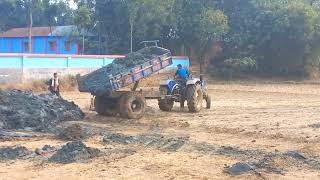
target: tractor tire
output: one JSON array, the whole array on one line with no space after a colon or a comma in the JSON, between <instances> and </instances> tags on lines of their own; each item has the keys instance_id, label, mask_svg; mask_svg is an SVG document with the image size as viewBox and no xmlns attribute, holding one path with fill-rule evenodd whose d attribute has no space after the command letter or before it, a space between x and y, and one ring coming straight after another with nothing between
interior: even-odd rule
<instances>
[{"instance_id":1,"label":"tractor tire","mask_svg":"<svg viewBox=\"0 0 320 180\"><path fill-rule=\"evenodd\" d=\"M208 96L206 98L206 107L207 109L211 109L211 98L212 97Z\"/></svg>"},{"instance_id":2,"label":"tractor tire","mask_svg":"<svg viewBox=\"0 0 320 180\"><path fill-rule=\"evenodd\" d=\"M130 93L128 93L121 96L119 104L120 112L120 116L124 118L133 119L139 119L143 117L145 113L146 103L146 102L144 97L134 95Z\"/></svg>"},{"instance_id":3,"label":"tractor tire","mask_svg":"<svg viewBox=\"0 0 320 180\"><path fill-rule=\"evenodd\" d=\"M114 99L111 99L104 96L96 96L94 100L94 104L95 110L99 115L108 116L115 116L117 115L119 110L118 109L117 104L116 104Z\"/></svg>"},{"instance_id":4,"label":"tractor tire","mask_svg":"<svg viewBox=\"0 0 320 180\"><path fill-rule=\"evenodd\" d=\"M202 107L203 99L203 93L199 84L195 84L193 85L189 85L187 88L187 102L188 108L190 112L195 113L201 111Z\"/></svg>"},{"instance_id":5,"label":"tractor tire","mask_svg":"<svg viewBox=\"0 0 320 180\"><path fill-rule=\"evenodd\" d=\"M165 99L159 99L158 101L158 105L160 109L160 110L165 111L171 111L173 107L174 103L174 101L173 100ZM160 86L159 91L160 91L160 95L168 95L168 88L165 86Z\"/></svg>"},{"instance_id":6,"label":"tractor tire","mask_svg":"<svg viewBox=\"0 0 320 180\"><path fill-rule=\"evenodd\" d=\"M180 99L180 108L184 108L185 107L184 103L185 105L185 98L182 94L182 97Z\"/></svg>"},{"instance_id":7,"label":"tractor tire","mask_svg":"<svg viewBox=\"0 0 320 180\"><path fill-rule=\"evenodd\" d=\"M173 100L165 99L160 99L158 102L158 103L160 110L169 112L170 111L172 110L174 103L174 101Z\"/></svg>"}]
</instances>

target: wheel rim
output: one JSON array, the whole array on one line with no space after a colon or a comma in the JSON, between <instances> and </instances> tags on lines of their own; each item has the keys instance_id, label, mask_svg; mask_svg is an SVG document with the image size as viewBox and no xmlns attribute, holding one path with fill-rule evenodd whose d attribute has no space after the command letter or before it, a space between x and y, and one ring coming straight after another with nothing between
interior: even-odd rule
<instances>
[{"instance_id":1,"label":"wheel rim","mask_svg":"<svg viewBox=\"0 0 320 180\"><path fill-rule=\"evenodd\" d=\"M133 112L137 112L141 111L142 107L142 105L139 101L135 100L134 100L131 105L131 108Z\"/></svg>"}]
</instances>

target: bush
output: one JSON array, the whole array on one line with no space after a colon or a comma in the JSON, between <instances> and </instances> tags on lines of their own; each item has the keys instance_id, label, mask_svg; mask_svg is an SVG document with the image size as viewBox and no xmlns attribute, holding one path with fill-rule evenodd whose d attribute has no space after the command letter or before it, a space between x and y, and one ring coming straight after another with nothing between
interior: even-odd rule
<instances>
[{"instance_id":1,"label":"bush","mask_svg":"<svg viewBox=\"0 0 320 180\"><path fill-rule=\"evenodd\" d=\"M238 77L241 75L251 73L256 71L257 69L257 62L255 58L249 57L245 57L243 58L230 58L224 61L221 65L214 67L209 68L209 72L212 76L224 79L233 79L234 77Z\"/></svg>"}]
</instances>

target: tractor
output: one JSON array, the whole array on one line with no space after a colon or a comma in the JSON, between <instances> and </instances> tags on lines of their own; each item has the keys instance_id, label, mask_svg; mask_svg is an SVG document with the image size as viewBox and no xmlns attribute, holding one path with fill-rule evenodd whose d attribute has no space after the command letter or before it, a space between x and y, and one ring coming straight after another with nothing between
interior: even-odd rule
<instances>
[{"instance_id":1,"label":"tractor","mask_svg":"<svg viewBox=\"0 0 320 180\"><path fill-rule=\"evenodd\" d=\"M186 82L180 79L169 79L160 83L159 92L160 90L160 97L161 97L158 101L159 108L163 111L171 111L173 107L175 102L180 103L180 107L183 108L186 100L189 111L190 112L194 113L199 112L203 107L203 103L205 99L206 103L206 108L209 109L211 108L211 98L208 93L206 85L202 75L201 74L200 78L196 78L190 77Z\"/></svg>"}]
</instances>

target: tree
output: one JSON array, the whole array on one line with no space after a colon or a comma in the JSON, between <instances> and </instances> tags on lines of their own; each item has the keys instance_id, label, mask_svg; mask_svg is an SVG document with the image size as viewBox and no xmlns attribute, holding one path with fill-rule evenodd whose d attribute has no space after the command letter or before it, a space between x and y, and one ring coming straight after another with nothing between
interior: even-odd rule
<instances>
[{"instance_id":1,"label":"tree","mask_svg":"<svg viewBox=\"0 0 320 180\"><path fill-rule=\"evenodd\" d=\"M143 4L143 1L139 0L129 0L128 2L127 0L128 14L129 21L130 27L130 52L133 52L133 32L134 24L137 18L139 10Z\"/></svg>"},{"instance_id":2,"label":"tree","mask_svg":"<svg viewBox=\"0 0 320 180\"><path fill-rule=\"evenodd\" d=\"M99 22L98 31L97 31L101 37L102 41L102 45L105 49L104 52L111 53L128 53L130 50L130 44L129 37L130 31L129 33L130 28L128 22L128 11L126 1L110 0L111 1L100 0L96 0L96 4L94 8L95 10L93 15L95 20Z\"/></svg>"},{"instance_id":3,"label":"tree","mask_svg":"<svg viewBox=\"0 0 320 180\"><path fill-rule=\"evenodd\" d=\"M79 32L81 33L82 37L82 54L86 53L85 52L85 36L87 32L88 34L88 29L90 26L92 22L91 21L91 14L90 10L87 5L81 5L77 10L75 16L75 24L79 25L78 26Z\"/></svg>"},{"instance_id":4,"label":"tree","mask_svg":"<svg viewBox=\"0 0 320 180\"><path fill-rule=\"evenodd\" d=\"M43 0L44 8L44 16L47 21L50 28L50 33L52 33L52 26L58 22L55 21L57 21L56 17L58 13L58 7L54 4L50 4L50 0Z\"/></svg>"},{"instance_id":5,"label":"tree","mask_svg":"<svg viewBox=\"0 0 320 180\"><path fill-rule=\"evenodd\" d=\"M207 8L203 10L199 16L199 29L198 33L199 45L199 53L198 57L200 58L200 72L203 72L203 66L205 63L204 57L205 53L209 46L211 44L218 39L222 39L220 38L227 33L229 29L228 23L228 19L227 18L222 11L213 9L214 8Z\"/></svg>"},{"instance_id":6,"label":"tree","mask_svg":"<svg viewBox=\"0 0 320 180\"><path fill-rule=\"evenodd\" d=\"M28 37L29 41L28 39L29 53L33 52L32 51L32 48L30 47L34 46L32 44L32 35L33 19L33 14L36 10L41 8L42 2L41 0L26 0L21 2L24 2L24 7L26 7L28 14L29 28Z\"/></svg>"}]
</instances>

